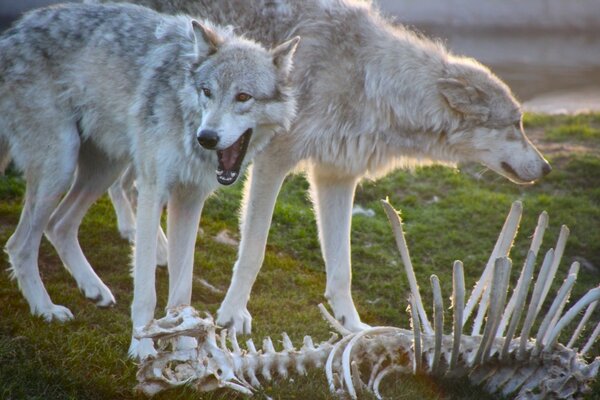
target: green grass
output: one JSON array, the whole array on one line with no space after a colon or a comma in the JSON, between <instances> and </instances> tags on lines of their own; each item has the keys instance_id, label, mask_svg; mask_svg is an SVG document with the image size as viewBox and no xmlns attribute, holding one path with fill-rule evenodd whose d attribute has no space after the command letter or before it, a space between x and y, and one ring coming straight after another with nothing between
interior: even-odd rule
<instances>
[{"instance_id":1,"label":"green grass","mask_svg":"<svg viewBox=\"0 0 600 400\"><path fill-rule=\"evenodd\" d=\"M483 167L468 165L459 171L441 167L422 168L412 172L396 172L379 181L362 183L356 194L356 204L375 210L375 217L355 216L352 229L353 289L355 301L364 321L370 324L408 327L408 317L405 311L408 286L389 225L378 201L388 195L392 204L402 212L408 242L424 300L430 305L429 275L435 273L440 277L446 308L451 290L452 262L457 258L465 262L467 286L471 288L486 262L512 201L522 200L525 211L521 227L512 255L514 264L513 283L523 262L538 215L543 209L548 211L551 222L541 251L554 246L561 224L570 225L571 233L553 292L557 289L572 261L576 259L584 262L574 293L576 298L600 282L600 156L598 152L561 154L553 173L534 186L516 186L490 172L479 174ZM51 246L44 240L40 253L40 267L44 282L53 300L70 308L76 317L73 322L49 324L30 316L28 306L6 272L0 276L0 399L123 399L144 398L134 393L136 365L125 357L130 336L129 309L132 296L129 246L118 235L114 214L108 199L102 198L86 217L80 231L80 241L91 263L116 296L118 303L113 309L98 309L82 297ZM319 315L316 305L323 301L325 277L314 220L306 190L309 185L301 175L287 178L276 207L265 262L254 288L248 308L253 316L253 336L258 343L266 335L276 336L283 331L288 332L296 344L307 333L319 340L328 339L329 329ZM236 255L235 248L216 243L212 238L225 228L237 236L237 219L241 185L219 191L207 202L201 225L204 231L197 243L195 275L222 289L227 289ZM433 380L426 377L403 377L396 382L388 381L388 396L403 399L496 399L464 381ZM584 141L592 147L600 146L598 132L600 116L552 117L528 115L524 121L529 129L545 132L543 142L568 140ZM276 381L267 385L261 393L276 399L335 399L328 392L323 372L314 371L306 377L294 377L294 382ZM10 174L0 180L0 242L5 243L18 221L24 188L20 177ZM198 394L188 388L160 394L157 399L219 399L242 398L229 392ZM198 309L215 313L222 298L194 283L193 305ZM157 275L160 316L166 300L167 273L160 267ZM589 398L600 398L600 387L598 383ZM2 271L9 266L4 256L0 262Z\"/></svg>"},{"instance_id":2,"label":"green grass","mask_svg":"<svg viewBox=\"0 0 600 400\"><path fill-rule=\"evenodd\" d=\"M546 138L557 142L572 141L587 142L594 141L596 145L600 145L600 116L597 114L585 114L570 116L549 116L537 114L527 114L524 119L524 124L526 128L533 128L537 127L546 128Z\"/></svg>"}]
</instances>

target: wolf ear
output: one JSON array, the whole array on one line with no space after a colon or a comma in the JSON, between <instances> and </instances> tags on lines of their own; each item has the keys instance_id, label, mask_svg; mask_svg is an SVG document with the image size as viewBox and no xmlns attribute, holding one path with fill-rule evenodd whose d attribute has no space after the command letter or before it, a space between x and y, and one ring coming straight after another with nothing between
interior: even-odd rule
<instances>
[{"instance_id":1,"label":"wolf ear","mask_svg":"<svg viewBox=\"0 0 600 400\"><path fill-rule=\"evenodd\" d=\"M195 50L198 57L209 55L216 53L219 47L223 42L221 38L217 33L203 24L195 20L192 20L192 26L195 42Z\"/></svg>"},{"instance_id":2,"label":"wolf ear","mask_svg":"<svg viewBox=\"0 0 600 400\"><path fill-rule=\"evenodd\" d=\"M273 58L273 62L277 69L279 73L281 73L287 77L291 69L293 57L301 37L297 36L279 45L270 51Z\"/></svg>"},{"instance_id":3,"label":"wolf ear","mask_svg":"<svg viewBox=\"0 0 600 400\"><path fill-rule=\"evenodd\" d=\"M452 109L464 115L468 119L484 122L489 118L490 108L484 93L462 80L451 78L446 78L437 80L438 88L441 94L446 100Z\"/></svg>"}]
</instances>

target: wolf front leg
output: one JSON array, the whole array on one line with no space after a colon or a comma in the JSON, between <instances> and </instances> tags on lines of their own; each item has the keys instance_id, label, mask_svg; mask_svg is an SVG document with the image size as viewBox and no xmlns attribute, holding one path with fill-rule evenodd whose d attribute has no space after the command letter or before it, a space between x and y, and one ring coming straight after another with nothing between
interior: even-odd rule
<instances>
[{"instance_id":1,"label":"wolf front leg","mask_svg":"<svg viewBox=\"0 0 600 400\"><path fill-rule=\"evenodd\" d=\"M167 309L171 309L181 305L191 305L195 245L201 213L204 202L210 191L196 186L186 185L177 185L171 192L167 207L167 226L169 239L168 263L169 277L169 291ZM180 337L178 343L178 349L194 348L198 345L192 337Z\"/></svg>"},{"instance_id":2,"label":"wolf front leg","mask_svg":"<svg viewBox=\"0 0 600 400\"><path fill-rule=\"evenodd\" d=\"M272 146L256 157L245 186L242 215L240 220L241 240L237 260L234 266L232 281L225 298L218 311L216 323L221 326L226 326L240 334L250 334L252 318L247 309L247 305L253 284L260 269L263 261L268 234L277 195L288 172L293 166L289 159L285 159L278 154L286 154L271 150Z\"/></svg>"},{"instance_id":3,"label":"wolf front leg","mask_svg":"<svg viewBox=\"0 0 600 400\"><path fill-rule=\"evenodd\" d=\"M342 323L344 327L352 331L359 331L369 327L362 323L351 296L351 272L350 237L353 200L358 178L354 176L340 175L323 171L324 168L317 165L310 172L311 195L314 203L322 251L326 266L327 279L325 295L333 310L336 319Z\"/></svg>"},{"instance_id":4,"label":"wolf front leg","mask_svg":"<svg viewBox=\"0 0 600 400\"><path fill-rule=\"evenodd\" d=\"M139 178L139 192L136 225L136 234L134 252L134 293L132 307L132 317L133 329L143 327L153 319L156 305L155 275L156 263L156 239L162 210L166 195L156 182L148 182ZM129 350L130 357L141 360L156 353L151 339L138 340L132 337L132 341Z\"/></svg>"}]
</instances>

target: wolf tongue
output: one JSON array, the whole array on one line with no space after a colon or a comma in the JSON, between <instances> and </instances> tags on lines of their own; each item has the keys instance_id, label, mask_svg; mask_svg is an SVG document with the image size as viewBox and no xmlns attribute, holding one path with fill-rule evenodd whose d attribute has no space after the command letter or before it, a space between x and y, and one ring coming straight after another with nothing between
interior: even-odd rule
<instances>
[{"instance_id":1,"label":"wolf tongue","mask_svg":"<svg viewBox=\"0 0 600 400\"><path fill-rule=\"evenodd\" d=\"M234 144L226 149L217 152L220 164L225 171L229 171L235 168L237 162L240 155L240 144L238 140Z\"/></svg>"}]
</instances>

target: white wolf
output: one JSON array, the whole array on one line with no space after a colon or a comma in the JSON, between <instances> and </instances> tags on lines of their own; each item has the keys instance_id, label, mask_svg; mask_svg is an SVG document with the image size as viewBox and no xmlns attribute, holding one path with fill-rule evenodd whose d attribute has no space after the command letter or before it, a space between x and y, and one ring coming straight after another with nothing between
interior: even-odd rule
<instances>
[{"instance_id":1,"label":"white wolf","mask_svg":"<svg viewBox=\"0 0 600 400\"><path fill-rule=\"evenodd\" d=\"M182 12L234 25L249 36L267 45L297 35L304 37L296 55L292 80L299 90L298 115L290 130L276 137L255 160L247 185L241 222L241 242L232 282L218 313L217 324L232 324L238 332L250 333L252 319L246 308L251 289L263 260L266 241L277 194L286 175L302 162L308 173L327 273L326 296L338 320L351 330L364 328L351 298L350 236L351 212L355 187L361 178L380 176L395 168L437 162L452 164L459 162L479 162L517 183L529 183L548 173L551 167L524 134L521 123L521 108L508 87L485 67L472 59L452 55L439 43L429 40L385 19L368 0L129 0L170 13Z\"/></svg>"},{"instance_id":2,"label":"white wolf","mask_svg":"<svg viewBox=\"0 0 600 400\"><path fill-rule=\"evenodd\" d=\"M156 300L155 288L156 238L163 206L167 203L169 246L169 305L190 304L194 245L204 199L220 184L229 185L236 180L243 165L265 145L277 129L288 129L295 110L295 97L287 79L298 37L270 51L252 41L235 36L228 29L197 22L186 16L166 16L137 5L89 5L73 4L40 9L29 14L0 37L0 137L27 180L26 200L18 226L6 245L14 276L33 313L48 319L66 320L72 318L70 310L52 302L40 278L37 261L40 240L44 232L86 296L105 306L114 302L113 295L96 275L85 258L77 240L78 227L88 207L103 193L130 162L135 165L138 191L136 246L134 252L134 296L132 308L133 327L141 326L153 319ZM153 351L150 341L145 345L132 341L130 355L143 357ZM61 196L72 184L70 191L55 210Z\"/></svg>"}]
</instances>

